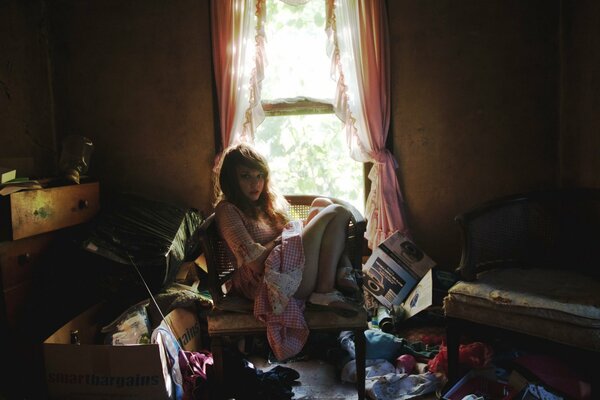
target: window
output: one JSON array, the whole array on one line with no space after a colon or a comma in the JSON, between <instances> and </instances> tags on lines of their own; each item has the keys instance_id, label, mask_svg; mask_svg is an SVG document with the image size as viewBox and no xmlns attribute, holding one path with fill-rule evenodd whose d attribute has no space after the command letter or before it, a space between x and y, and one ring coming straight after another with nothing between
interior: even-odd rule
<instances>
[{"instance_id":1,"label":"window","mask_svg":"<svg viewBox=\"0 0 600 400\"><path fill-rule=\"evenodd\" d=\"M326 52L325 11L325 0L312 0L303 5L293 6L278 0L267 0L267 10L265 23L267 64L262 83L261 97L266 116L264 122L258 126L254 139L255 145L268 159L276 185L285 194L321 194L336 197L350 202L362 212L364 208L364 181L363 164L350 158L342 123L334 114L332 103L336 84L330 77L330 59Z\"/></svg>"}]
</instances>

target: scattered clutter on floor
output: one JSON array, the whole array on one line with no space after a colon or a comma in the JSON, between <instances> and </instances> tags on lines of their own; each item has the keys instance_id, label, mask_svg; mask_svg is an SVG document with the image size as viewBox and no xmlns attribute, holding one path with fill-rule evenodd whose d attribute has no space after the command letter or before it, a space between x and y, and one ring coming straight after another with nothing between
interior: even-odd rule
<instances>
[{"instance_id":1,"label":"scattered clutter on floor","mask_svg":"<svg viewBox=\"0 0 600 400\"><path fill-rule=\"evenodd\" d=\"M231 348L224 352L225 373L232 385L227 387L225 395L229 398L240 400L285 400L292 399L294 396L292 387L298 383L297 381L300 377L299 373L294 369L281 365L277 365L265 372L257 368L249 361L245 358L244 354Z\"/></svg>"},{"instance_id":2,"label":"scattered clutter on floor","mask_svg":"<svg viewBox=\"0 0 600 400\"><path fill-rule=\"evenodd\" d=\"M48 387L51 395L67 396L75 392L99 396L137 396L191 400L206 400L212 395L211 374L213 362L206 326L206 313L214 306L205 285L207 276L197 262L199 256L193 233L202 218L194 212L128 197L116 208L103 213L84 242L87 249L110 261L103 277L110 284L116 282L106 300L75 318L48 338L44 344ZM457 279L455 275L439 268L408 239L395 234L387 244L396 250L373 252L364 279L364 302L370 318L369 327L364 333L366 340L366 395L373 400L401 400L430 394L448 400L510 399L545 400L571 399L586 400L590 398L590 385L582 380L576 370L552 356L526 353L502 343L470 340L466 331L459 349L459 364L465 376L448 389L448 350L446 346L442 298ZM303 379L293 367L295 360L318 359L333 365L340 382L355 383L357 378L354 337L352 330L333 333L310 332L308 341L299 354L285 361L276 360L265 335L233 339L225 345L223 365L227 381L226 396L238 400L286 400L294 398L294 388ZM265 371L257 368L247 359L256 354L275 366ZM145 293L138 290L134 295L121 295L132 279L140 279L136 287L145 286ZM166 251L160 255L146 253L145 243L138 243L139 237ZM130 268L135 261L140 267L136 274L118 268ZM128 213L133 204L144 206L134 214ZM407 273L413 277L410 282L403 278ZM150 287L145 279L146 272L150 278ZM164 218L177 222L164 224Z\"/></svg>"}]
</instances>

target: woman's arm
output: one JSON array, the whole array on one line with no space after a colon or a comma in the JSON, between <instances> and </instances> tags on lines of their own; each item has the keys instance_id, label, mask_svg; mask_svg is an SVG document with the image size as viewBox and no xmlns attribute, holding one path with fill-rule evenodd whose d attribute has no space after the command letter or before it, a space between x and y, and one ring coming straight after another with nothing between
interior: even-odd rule
<instances>
[{"instance_id":1,"label":"woman's arm","mask_svg":"<svg viewBox=\"0 0 600 400\"><path fill-rule=\"evenodd\" d=\"M273 248L278 244L276 239L265 244L261 244L257 242L248 231L243 220L244 218L239 209L230 203L225 203L218 205L215 211L217 226L222 236L230 249L235 255L238 267L245 266L252 269L255 273L262 273L264 266L264 262Z\"/></svg>"},{"instance_id":2,"label":"woman's arm","mask_svg":"<svg viewBox=\"0 0 600 400\"><path fill-rule=\"evenodd\" d=\"M247 267L252 269L256 273L263 273L264 267L264 263L270 253L276 245L281 242L281 238L279 237L263 245L264 250L255 260L245 263Z\"/></svg>"}]
</instances>

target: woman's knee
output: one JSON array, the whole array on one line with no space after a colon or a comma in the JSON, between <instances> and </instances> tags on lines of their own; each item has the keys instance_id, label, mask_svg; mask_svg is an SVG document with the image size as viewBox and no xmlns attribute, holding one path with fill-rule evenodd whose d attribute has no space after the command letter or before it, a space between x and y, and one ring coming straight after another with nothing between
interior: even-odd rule
<instances>
[{"instance_id":1,"label":"woman's knee","mask_svg":"<svg viewBox=\"0 0 600 400\"><path fill-rule=\"evenodd\" d=\"M306 219L306 223L308 223L318 214L325 208L334 203L329 199L321 197L318 197L314 199L313 200L309 209L309 212Z\"/></svg>"},{"instance_id":2,"label":"woman's knee","mask_svg":"<svg viewBox=\"0 0 600 400\"><path fill-rule=\"evenodd\" d=\"M323 208L328 206L329 205L334 204L330 199L323 197L317 197L312 201L311 206L312 207L318 207Z\"/></svg>"},{"instance_id":3,"label":"woman's knee","mask_svg":"<svg viewBox=\"0 0 600 400\"><path fill-rule=\"evenodd\" d=\"M335 218L338 219L346 220L347 221L351 218L351 214L349 210L345 207L341 205L337 204L333 204L327 207L329 208L327 209L331 208L335 214Z\"/></svg>"}]
</instances>

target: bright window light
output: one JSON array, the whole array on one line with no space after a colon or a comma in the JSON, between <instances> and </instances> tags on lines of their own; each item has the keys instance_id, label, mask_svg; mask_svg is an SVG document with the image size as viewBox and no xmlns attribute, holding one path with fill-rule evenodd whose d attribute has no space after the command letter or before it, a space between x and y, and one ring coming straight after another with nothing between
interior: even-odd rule
<instances>
[{"instance_id":1,"label":"bright window light","mask_svg":"<svg viewBox=\"0 0 600 400\"><path fill-rule=\"evenodd\" d=\"M268 115L263 123L258 127L255 137L255 145L268 159L276 185L284 194L313 194L331 196L348 201L362 212L364 208L364 183L363 164L350 159L341 121L331 111L326 114L314 114L314 110L297 107L292 115ZM263 102L276 103L281 100L304 97L330 103L335 94L336 84L330 77L330 58L326 55L325 0L313 0L301 6L292 6L278 0L267 0L267 13L265 29L267 37L266 51L268 60L261 95Z\"/></svg>"}]
</instances>

